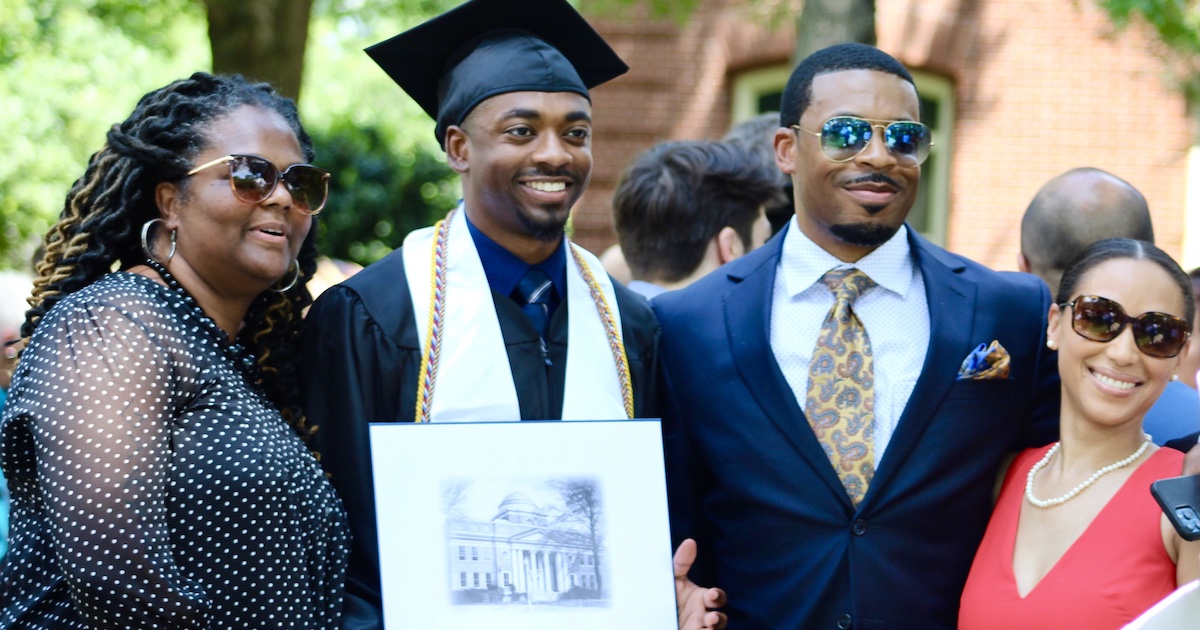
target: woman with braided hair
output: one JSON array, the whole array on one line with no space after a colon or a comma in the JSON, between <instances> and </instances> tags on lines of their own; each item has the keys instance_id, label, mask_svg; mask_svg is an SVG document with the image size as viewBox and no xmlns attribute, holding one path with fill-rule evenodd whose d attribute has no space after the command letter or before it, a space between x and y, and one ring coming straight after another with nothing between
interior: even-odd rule
<instances>
[{"instance_id":1,"label":"woman with braided hair","mask_svg":"<svg viewBox=\"0 0 1200 630\"><path fill-rule=\"evenodd\" d=\"M316 268L311 223L326 201L329 174L307 164L314 153L293 104L265 84L199 73L144 95L127 121L115 126L68 194L62 216L47 236L22 334L26 343L0 425L0 460L12 494L11 548L0 573L0 627L331 628L339 624L348 540L343 506L300 437L311 433L295 400L293 346L303 308L312 300L304 285Z\"/></svg>"}]
</instances>

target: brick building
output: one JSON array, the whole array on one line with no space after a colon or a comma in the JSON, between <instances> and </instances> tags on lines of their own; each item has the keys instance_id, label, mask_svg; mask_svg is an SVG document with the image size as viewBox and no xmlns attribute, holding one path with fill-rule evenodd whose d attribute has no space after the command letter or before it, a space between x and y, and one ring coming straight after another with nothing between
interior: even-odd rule
<instances>
[{"instance_id":1,"label":"brick building","mask_svg":"<svg viewBox=\"0 0 1200 630\"><path fill-rule=\"evenodd\" d=\"M1200 224L1192 232L1192 243L1185 243L1188 160L1193 128L1182 97L1171 89L1146 39L1134 29L1116 35L1106 15L1089 0L876 0L878 46L903 61L916 76L926 123L934 127L936 147L923 169L922 195L910 221L921 231L943 246L997 269L1016 269L1021 214L1038 188L1049 178L1076 166L1094 166L1111 171L1139 188L1150 201L1158 244L1189 267L1199 264ZM641 8L617 16L590 19L631 67L629 74L593 91L596 121L595 164L591 185L575 213L576 240L596 252L615 242L609 204L619 173L639 153L660 140L719 138L731 125L776 105L789 71L795 28L790 22L772 29L755 20L737 0L702 0L687 23L649 18Z\"/></svg>"}]
</instances>

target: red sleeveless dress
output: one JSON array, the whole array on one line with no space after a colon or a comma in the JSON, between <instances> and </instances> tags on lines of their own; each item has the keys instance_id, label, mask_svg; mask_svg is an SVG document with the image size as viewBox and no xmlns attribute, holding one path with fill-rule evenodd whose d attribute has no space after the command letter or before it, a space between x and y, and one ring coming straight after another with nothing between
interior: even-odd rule
<instances>
[{"instance_id":1,"label":"red sleeveless dress","mask_svg":"<svg viewBox=\"0 0 1200 630\"><path fill-rule=\"evenodd\" d=\"M1009 468L996 506L972 566L962 595L959 619L959 630L1005 629L1074 628L1093 630L1119 629L1176 589L1176 568L1163 546L1160 525L1160 509L1149 490L1152 481L1181 474L1183 453L1162 447L1142 462L1055 565L1023 599L1017 591L1012 564L1017 525L1028 472L1045 454L1049 446L1020 453Z\"/></svg>"}]
</instances>

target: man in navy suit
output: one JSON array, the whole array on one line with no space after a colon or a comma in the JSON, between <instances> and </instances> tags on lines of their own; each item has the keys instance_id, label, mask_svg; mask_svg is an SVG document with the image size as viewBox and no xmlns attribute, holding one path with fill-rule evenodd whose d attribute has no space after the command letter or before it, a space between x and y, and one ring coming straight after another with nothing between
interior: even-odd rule
<instances>
[{"instance_id":1,"label":"man in navy suit","mask_svg":"<svg viewBox=\"0 0 1200 630\"><path fill-rule=\"evenodd\" d=\"M697 583L719 583L728 593L729 628L773 630L799 628L954 628L962 586L991 511L992 488L1007 453L1052 440L1056 432L1059 395L1054 356L1045 348L1045 318L1052 301L1044 284L1032 275L995 272L931 244L903 223L917 194L921 163L930 147L911 76L898 61L872 47L844 43L815 53L797 67L787 84L775 145L778 166L794 181L796 216L774 240L683 290L663 295L654 302L663 330L665 436L673 534L698 540L701 560L691 575ZM815 402L808 390L812 355L836 297L821 277L838 268L854 268L869 276L869 287L851 302L852 318L864 328L873 364L856 399L858 419L866 418L864 446L845 443L840 430L814 429L803 409ZM846 481L832 461L862 451L861 486Z\"/></svg>"}]
</instances>

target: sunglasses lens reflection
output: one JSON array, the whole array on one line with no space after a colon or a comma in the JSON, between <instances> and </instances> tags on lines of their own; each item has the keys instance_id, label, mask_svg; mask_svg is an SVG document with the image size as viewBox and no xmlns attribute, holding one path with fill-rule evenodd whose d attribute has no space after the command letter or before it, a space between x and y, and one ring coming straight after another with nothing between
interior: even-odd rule
<instances>
[{"instance_id":1,"label":"sunglasses lens reflection","mask_svg":"<svg viewBox=\"0 0 1200 630\"><path fill-rule=\"evenodd\" d=\"M869 122L858 118L831 118L822 128L822 147L825 154L834 161L847 161L860 153L871 139L873 130Z\"/></svg>"},{"instance_id":2,"label":"sunglasses lens reflection","mask_svg":"<svg viewBox=\"0 0 1200 630\"><path fill-rule=\"evenodd\" d=\"M1073 321L1075 331L1086 338L1098 341L1111 341L1119 334L1125 319L1125 315L1119 304L1102 298L1085 296L1078 298L1075 302L1075 315Z\"/></svg>"},{"instance_id":3,"label":"sunglasses lens reflection","mask_svg":"<svg viewBox=\"0 0 1200 630\"><path fill-rule=\"evenodd\" d=\"M1135 320L1135 339L1138 346L1145 353L1152 356L1167 358L1176 356L1181 350L1187 338L1186 326L1181 320L1162 313L1147 313Z\"/></svg>"},{"instance_id":4,"label":"sunglasses lens reflection","mask_svg":"<svg viewBox=\"0 0 1200 630\"><path fill-rule=\"evenodd\" d=\"M910 122L897 122L889 125L885 130L885 141L890 151L896 156L918 164L924 161L928 154L930 143L928 128L921 124Z\"/></svg>"},{"instance_id":5,"label":"sunglasses lens reflection","mask_svg":"<svg viewBox=\"0 0 1200 630\"><path fill-rule=\"evenodd\" d=\"M321 211L327 198L329 175L317 168L305 165L294 165L287 170L283 177L284 182L292 196L294 202L301 210L310 214L315 214Z\"/></svg>"},{"instance_id":6,"label":"sunglasses lens reflection","mask_svg":"<svg viewBox=\"0 0 1200 630\"><path fill-rule=\"evenodd\" d=\"M231 179L235 191L240 199L249 203L259 203L270 195L277 181L278 172L271 163L263 159L250 156L236 156L229 162Z\"/></svg>"}]
</instances>

